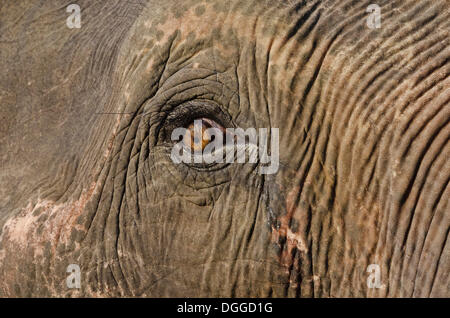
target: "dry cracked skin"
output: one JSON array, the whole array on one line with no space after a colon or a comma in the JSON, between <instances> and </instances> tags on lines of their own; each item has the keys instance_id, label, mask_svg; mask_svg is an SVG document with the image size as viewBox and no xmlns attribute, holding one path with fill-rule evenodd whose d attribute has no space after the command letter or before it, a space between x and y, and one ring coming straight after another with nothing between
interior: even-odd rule
<instances>
[{"instance_id":1,"label":"dry cracked skin","mask_svg":"<svg viewBox=\"0 0 450 318\"><path fill-rule=\"evenodd\" d=\"M446 0L377 0L381 14L380 28L368 27L370 0L311 1L251 0L196 0L162 1L76 0L81 10L81 28L67 27L69 0L22 0L0 2L0 234L0 296L87 297L133 296L148 297L449 297L450 151L450 2ZM228 128L279 128L279 169L273 174L258 174L260 162L209 166L204 168L172 162L170 131L178 124L187 125L200 117ZM81 288L69 288L67 267L74 263L80 267ZM380 285L368 286L369 265L378 265Z\"/></svg>"}]
</instances>

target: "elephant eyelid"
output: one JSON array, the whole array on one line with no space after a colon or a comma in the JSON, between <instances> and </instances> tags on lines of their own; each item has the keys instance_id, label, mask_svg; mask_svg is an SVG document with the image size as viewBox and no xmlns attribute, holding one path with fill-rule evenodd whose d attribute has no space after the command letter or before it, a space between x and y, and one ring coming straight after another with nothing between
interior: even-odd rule
<instances>
[{"instance_id":1,"label":"elephant eyelid","mask_svg":"<svg viewBox=\"0 0 450 318\"><path fill-rule=\"evenodd\" d=\"M211 118L216 121L220 123L221 119L220 118L221 112L220 107L216 104L208 101L200 100L195 101L189 101L185 103L181 104L173 109L169 114L167 118L170 121L184 121L185 124L191 121L196 118L204 117L207 118Z\"/></svg>"}]
</instances>

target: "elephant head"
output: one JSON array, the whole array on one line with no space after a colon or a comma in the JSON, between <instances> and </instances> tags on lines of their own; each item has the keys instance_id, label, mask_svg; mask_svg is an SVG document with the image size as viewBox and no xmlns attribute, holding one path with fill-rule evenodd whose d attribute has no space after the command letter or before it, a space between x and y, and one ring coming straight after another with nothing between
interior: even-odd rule
<instances>
[{"instance_id":1,"label":"elephant head","mask_svg":"<svg viewBox=\"0 0 450 318\"><path fill-rule=\"evenodd\" d=\"M382 0L374 7L369 0L321 1L203 1L199 0L167 1L76 1L79 14L73 22L68 0L26 1L0 3L1 128L0 221L0 296L31 296L314 297L374 297L449 296L449 189L450 5L448 1ZM278 153L275 170L261 173L270 164L261 159L229 162L175 162L170 154L180 141L203 150L213 141L202 137L211 126L226 137L229 130L267 131L267 155ZM195 121L201 123L200 140L172 138L176 129L198 133ZM73 267L79 270L80 283L73 289L67 280Z\"/></svg>"}]
</instances>

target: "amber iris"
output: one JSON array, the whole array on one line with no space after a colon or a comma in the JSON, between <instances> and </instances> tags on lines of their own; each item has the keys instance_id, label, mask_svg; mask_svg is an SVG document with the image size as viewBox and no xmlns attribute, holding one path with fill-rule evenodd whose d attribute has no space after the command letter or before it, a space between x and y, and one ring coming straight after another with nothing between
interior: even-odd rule
<instances>
[{"instance_id":1,"label":"amber iris","mask_svg":"<svg viewBox=\"0 0 450 318\"><path fill-rule=\"evenodd\" d=\"M203 119L198 119L190 124L187 128L185 137L183 139L186 146L190 147L191 151L203 151L207 144L211 142L211 137L206 130L212 126L208 121L202 118Z\"/></svg>"}]
</instances>

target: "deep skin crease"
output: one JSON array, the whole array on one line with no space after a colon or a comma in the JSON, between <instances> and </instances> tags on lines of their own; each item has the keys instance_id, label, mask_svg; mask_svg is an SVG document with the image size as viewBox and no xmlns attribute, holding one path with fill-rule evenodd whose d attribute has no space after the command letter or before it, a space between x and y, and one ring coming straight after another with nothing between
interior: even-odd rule
<instances>
[{"instance_id":1,"label":"deep skin crease","mask_svg":"<svg viewBox=\"0 0 450 318\"><path fill-rule=\"evenodd\" d=\"M80 30L66 27L68 1L3 1L0 5L0 99L2 124L0 130L0 296L175 297L449 297L449 253L450 103L450 3L445 0L423 1L407 0L377 1L382 13L381 29L367 28L367 7L373 1L197 1L76 1L82 10ZM170 130L180 123L187 124L197 116L211 118L225 127L280 128L280 169L275 175L258 175L258 164L231 164L200 170L184 164L176 165L170 160ZM68 264L78 264L81 269L81 289L68 289L66 283ZM381 288L367 288L368 265L379 264L381 271Z\"/></svg>"}]
</instances>

